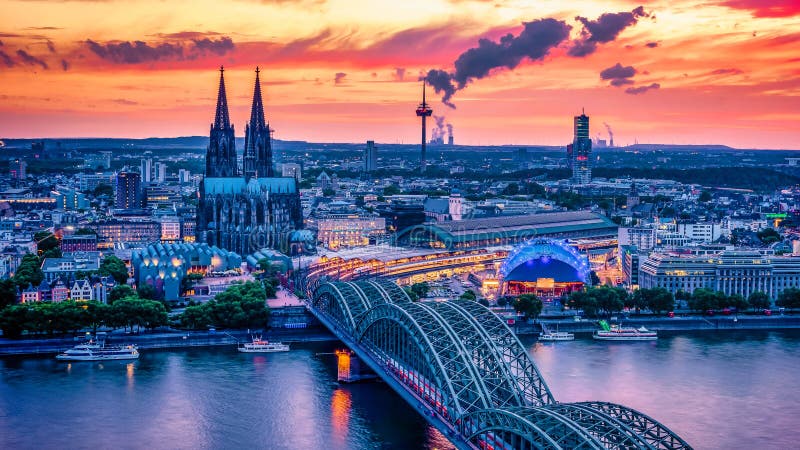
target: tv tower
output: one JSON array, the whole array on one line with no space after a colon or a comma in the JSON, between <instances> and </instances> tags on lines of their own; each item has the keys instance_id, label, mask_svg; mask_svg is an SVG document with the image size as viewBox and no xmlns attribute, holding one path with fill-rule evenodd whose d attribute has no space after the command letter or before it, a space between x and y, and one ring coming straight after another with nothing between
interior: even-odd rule
<instances>
[{"instance_id":1,"label":"tv tower","mask_svg":"<svg viewBox=\"0 0 800 450\"><path fill-rule=\"evenodd\" d=\"M421 152L420 173L425 173L426 169L426 118L432 115L432 110L426 102L425 93L425 88L426 80L423 80L423 96L422 103L416 108L416 116L421 117L422 131Z\"/></svg>"}]
</instances>

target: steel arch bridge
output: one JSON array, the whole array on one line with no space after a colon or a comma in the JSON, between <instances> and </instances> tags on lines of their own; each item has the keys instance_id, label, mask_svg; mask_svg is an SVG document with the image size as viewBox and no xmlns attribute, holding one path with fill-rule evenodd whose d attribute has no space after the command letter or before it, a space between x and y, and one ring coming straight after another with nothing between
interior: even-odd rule
<instances>
[{"instance_id":1,"label":"steel arch bridge","mask_svg":"<svg viewBox=\"0 0 800 450\"><path fill-rule=\"evenodd\" d=\"M666 427L645 414L624 406L605 402L560 403L556 401L532 359L515 335L499 317L478 303L466 300L442 302L412 302L400 286L388 280L320 283L309 297L308 309L396 391L461 449L692 449L686 442Z\"/></svg>"}]
</instances>

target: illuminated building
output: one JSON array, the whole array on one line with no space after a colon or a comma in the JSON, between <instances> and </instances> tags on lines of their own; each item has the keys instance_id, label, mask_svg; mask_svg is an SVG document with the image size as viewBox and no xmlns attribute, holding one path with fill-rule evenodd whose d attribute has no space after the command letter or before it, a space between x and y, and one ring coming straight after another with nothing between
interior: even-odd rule
<instances>
[{"instance_id":1,"label":"illuminated building","mask_svg":"<svg viewBox=\"0 0 800 450\"><path fill-rule=\"evenodd\" d=\"M9 162L9 174L11 178L17 180L21 180L25 179L27 175L26 171L27 167L27 163L21 159L16 159Z\"/></svg>"},{"instance_id":2,"label":"illuminated building","mask_svg":"<svg viewBox=\"0 0 800 450\"><path fill-rule=\"evenodd\" d=\"M115 201L115 207L119 209L134 209L143 207L143 201L140 174L132 172L120 172L116 178Z\"/></svg>"},{"instance_id":3,"label":"illuminated building","mask_svg":"<svg viewBox=\"0 0 800 450\"><path fill-rule=\"evenodd\" d=\"M691 293L700 287L723 292L727 295L739 294L746 298L752 293L758 291L766 293L774 301L786 288L800 288L800 258L789 256L778 256L766 251L761 252L757 251L732 250L713 253L701 252L697 253L659 252L651 254L640 261L639 284L641 288L651 288L662 287L674 293L680 290Z\"/></svg>"},{"instance_id":4,"label":"illuminated building","mask_svg":"<svg viewBox=\"0 0 800 450\"><path fill-rule=\"evenodd\" d=\"M159 242L161 237L161 223L153 221L111 220L89 224L88 227L94 230L98 234L98 248L113 248L115 244L124 243L148 243Z\"/></svg>"},{"instance_id":5,"label":"illuminated building","mask_svg":"<svg viewBox=\"0 0 800 450\"><path fill-rule=\"evenodd\" d=\"M545 213L503 217L496 217L433 223L424 223L407 228L398 232L396 238L397 244L402 246L449 249L466 249L505 245L513 245L524 242L535 237L546 237L562 239L604 240L617 239L617 225L604 216L586 211L567 212Z\"/></svg>"},{"instance_id":6,"label":"illuminated building","mask_svg":"<svg viewBox=\"0 0 800 450\"><path fill-rule=\"evenodd\" d=\"M592 141L589 135L589 117L583 114L574 117L574 139L572 143L567 146L567 150L568 162L572 170L572 180L577 184L588 184L591 180L591 170L590 161L592 145Z\"/></svg>"},{"instance_id":7,"label":"illuminated building","mask_svg":"<svg viewBox=\"0 0 800 450\"><path fill-rule=\"evenodd\" d=\"M51 192L50 196L56 200L56 208L64 210L78 210L89 209L90 204L84 193L72 189L60 188L56 191Z\"/></svg>"},{"instance_id":8,"label":"illuminated building","mask_svg":"<svg viewBox=\"0 0 800 450\"><path fill-rule=\"evenodd\" d=\"M501 294L507 294L516 295L529 293L548 298L557 298L575 291L581 290L586 285L591 285L589 262L586 256L580 254L577 249L560 240L537 238L522 244L510 252L498 271L498 276Z\"/></svg>"},{"instance_id":9,"label":"illuminated building","mask_svg":"<svg viewBox=\"0 0 800 450\"><path fill-rule=\"evenodd\" d=\"M238 171L233 126L230 121L223 72L221 68L215 119L211 126L205 176L200 186L196 229L197 241L245 255L262 248L284 249L288 247L288 236L295 230L303 227L302 213L296 179L292 177L275 177L273 173L270 128L265 119L258 68L256 74L250 119L246 127L243 161L243 175Z\"/></svg>"},{"instance_id":10,"label":"illuminated building","mask_svg":"<svg viewBox=\"0 0 800 450\"><path fill-rule=\"evenodd\" d=\"M181 281L187 274L194 273L205 275L211 272L222 272L239 269L243 260L238 254L204 244L195 244L177 243L175 244L158 244L150 245L143 249L135 250L131 257L131 265L137 286L150 285L167 300L177 300L180 295ZM226 287L229 283L220 283L219 286Z\"/></svg>"},{"instance_id":11,"label":"illuminated building","mask_svg":"<svg viewBox=\"0 0 800 450\"><path fill-rule=\"evenodd\" d=\"M386 222L384 218L379 217L348 215L332 215L318 221L318 229L317 240L323 246L332 249L365 246L376 243L381 238L386 235Z\"/></svg>"},{"instance_id":12,"label":"illuminated building","mask_svg":"<svg viewBox=\"0 0 800 450\"><path fill-rule=\"evenodd\" d=\"M93 234L83 234L81 235L74 235L64 236L61 240L60 249L61 247L62 252L78 252L97 251L97 236Z\"/></svg>"}]
</instances>

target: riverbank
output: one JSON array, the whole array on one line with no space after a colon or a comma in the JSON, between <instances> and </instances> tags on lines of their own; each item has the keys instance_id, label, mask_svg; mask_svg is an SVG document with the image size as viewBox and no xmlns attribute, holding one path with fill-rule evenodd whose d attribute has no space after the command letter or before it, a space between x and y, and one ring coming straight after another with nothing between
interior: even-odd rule
<instances>
[{"instance_id":1,"label":"riverbank","mask_svg":"<svg viewBox=\"0 0 800 450\"><path fill-rule=\"evenodd\" d=\"M193 347L228 346L236 345L240 341L249 341L250 335L244 330L226 332L219 331L212 333L199 331L179 332L162 332L138 334L110 333L107 341L112 344L135 344L141 349L159 349ZM8 339L0 339L0 356L21 355L54 354L59 353L76 345L82 341L82 337L61 337L57 338L25 339L16 340ZM272 331L260 334L262 338L272 341L278 341L286 343L305 342L336 341L336 337L323 328L308 328L303 329Z\"/></svg>"},{"instance_id":2,"label":"riverbank","mask_svg":"<svg viewBox=\"0 0 800 450\"><path fill-rule=\"evenodd\" d=\"M672 318L660 317L632 317L623 321L624 326L637 328L643 326L651 330L660 331L705 331L728 330L761 330L800 329L800 316L713 316L708 317L694 316L685 316ZM574 319L566 320L543 319L538 322L545 324L549 328L567 332L580 333L591 333L598 329L597 321L593 320L583 320L577 323ZM516 328L516 332L521 335L532 334L538 334L541 330L540 324L519 324Z\"/></svg>"}]
</instances>

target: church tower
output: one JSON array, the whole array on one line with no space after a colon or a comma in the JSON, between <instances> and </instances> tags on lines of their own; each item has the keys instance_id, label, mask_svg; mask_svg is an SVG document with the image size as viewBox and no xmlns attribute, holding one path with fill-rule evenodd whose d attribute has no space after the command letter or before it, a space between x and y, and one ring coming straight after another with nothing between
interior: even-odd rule
<instances>
[{"instance_id":1,"label":"church tower","mask_svg":"<svg viewBox=\"0 0 800 450\"><path fill-rule=\"evenodd\" d=\"M207 151L205 176L217 178L238 176L238 167L235 146L234 128L230 121L224 81L224 68L220 66L220 78L218 96L214 123L210 126L210 141Z\"/></svg>"},{"instance_id":2,"label":"church tower","mask_svg":"<svg viewBox=\"0 0 800 450\"><path fill-rule=\"evenodd\" d=\"M265 120L259 77L259 70L257 66L255 83L250 120L246 126L245 135L245 144L243 161L244 171L244 176L248 179L252 177L273 177L271 138L269 126Z\"/></svg>"}]
</instances>

